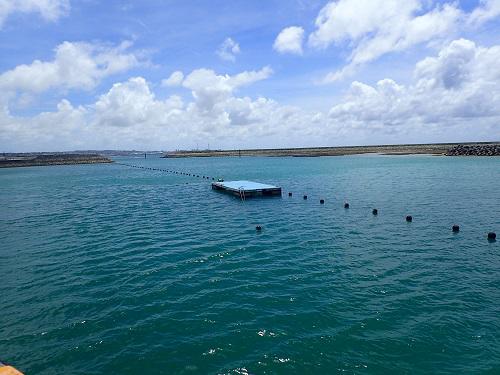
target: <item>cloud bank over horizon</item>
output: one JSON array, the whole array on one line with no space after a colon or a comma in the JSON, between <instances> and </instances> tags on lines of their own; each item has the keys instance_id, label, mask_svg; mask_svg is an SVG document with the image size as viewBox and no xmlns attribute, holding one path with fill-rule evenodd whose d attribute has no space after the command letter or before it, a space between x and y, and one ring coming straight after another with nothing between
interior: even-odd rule
<instances>
[{"instance_id":1,"label":"cloud bank over horizon","mask_svg":"<svg viewBox=\"0 0 500 375\"><path fill-rule=\"evenodd\" d=\"M500 6L497 0L478 1L473 8L463 9L455 2L407 1L403 6L395 1L338 0L323 3L321 8L310 12L314 28L310 30L292 19L288 27L283 19L268 40L251 41L248 34L237 33L233 23L220 32L223 38L214 37L212 43L194 64L188 57L182 61L182 54L198 57L198 52L175 47L163 58L158 58L157 43L142 43L138 35L114 40L60 41L47 53L20 63L0 65L0 147L4 151L40 151L86 149L189 149L198 144L219 148L326 146L362 144L479 141L500 139L500 40L484 38L479 31L486 27L496 30ZM0 10L0 22L9 23L8 16L16 11L45 13L29 6L30 2L17 2L18 7ZM46 2L59 16L46 19L55 22L61 17L72 18L69 2ZM397 57L411 52L416 58L406 58L403 70ZM309 104L317 91L323 96L320 104ZM317 78L322 76L328 86L317 86ZM457 23L463 24L467 33L460 33ZM257 52L264 47L268 54Z\"/></svg>"}]
</instances>

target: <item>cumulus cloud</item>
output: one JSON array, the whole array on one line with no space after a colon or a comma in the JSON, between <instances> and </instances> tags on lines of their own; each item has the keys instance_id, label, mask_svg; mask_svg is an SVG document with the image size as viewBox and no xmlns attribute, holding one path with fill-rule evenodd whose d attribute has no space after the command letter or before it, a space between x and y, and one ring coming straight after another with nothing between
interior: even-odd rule
<instances>
[{"instance_id":1,"label":"cumulus cloud","mask_svg":"<svg viewBox=\"0 0 500 375\"><path fill-rule=\"evenodd\" d=\"M216 52L219 57L223 60L234 62L236 59L236 55L240 53L240 45L231 38L229 37L224 40L224 41L219 47Z\"/></svg>"},{"instance_id":2,"label":"cumulus cloud","mask_svg":"<svg viewBox=\"0 0 500 375\"><path fill-rule=\"evenodd\" d=\"M360 82L353 82L349 92L342 102L332 107L329 114L333 119L369 126L374 123L380 126L403 126L407 123L437 124L444 129L450 124L467 121L472 128L482 121L489 121L496 126L497 137L500 131L497 124L500 117L500 74L495 67L500 56L500 46L486 48L477 46L474 42L459 38L442 49L436 57L428 57L418 63L415 69L415 80L413 84L405 86L388 79L381 80L374 87Z\"/></svg>"},{"instance_id":3,"label":"cumulus cloud","mask_svg":"<svg viewBox=\"0 0 500 375\"><path fill-rule=\"evenodd\" d=\"M193 100L186 104L179 96L171 96L165 99L157 98L148 82L143 77L135 77L123 82L116 83L93 104L75 108L66 100L61 101L56 111L45 113L29 118L16 117L9 114L7 106L0 114L0 145L21 148L42 148L46 145L55 144L64 144L68 148L82 147L87 144L86 148L129 147L159 148L181 143L203 142L207 139L230 140L248 134L252 136L254 131L263 134L272 134L289 123L300 110L281 105L267 98L235 97L238 89L269 77L273 72L268 66L256 71L246 71L233 75L220 75L209 69L197 69L188 74L182 82L183 87L191 91ZM73 139L70 134L78 135Z\"/></svg>"},{"instance_id":4,"label":"cumulus cloud","mask_svg":"<svg viewBox=\"0 0 500 375\"><path fill-rule=\"evenodd\" d=\"M155 94L150 83L140 76L115 84L94 103L84 106L73 106L68 100L62 100L54 112L47 112L31 117L21 117L10 114L7 106L0 102L0 145L5 150L53 149L62 144L65 149L86 148L125 148L168 149L193 146L197 142L209 142L217 147L261 147L330 145L385 142L390 143L437 141L490 140L500 137L500 71L496 69L500 56L500 46L482 47L469 40L459 39L445 45L437 54L423 59L415 65L413 81L409 84L402 84L388 78L371 85L357 81L352 83L349 91L325 112L318 112L281 104L269 98L238 96L239 89L270 76L270 68L230 75L218 74L210 69L197 69L186 75L181 86L192 93L192 100L184 102L178 95L160 99Z\"/></svg>"},{"instance_id":5,"label":"cumulus cloud","mask_svg":"<svg viewBox=\"0 0 500 375\"><path fill-rule=\"evenodd\" d=\"M302 54L303 52L302 46L303 42L304 34L304 28L296 26L292 26L284 29L280 32L275 41L273 47L277 52L283 53Z\"/></svg>"},{"instance_id":6,"label":"cumulus cloud","mask_svg":"<svg viewBox=\"0 0 500 375\"><path fill-rule=\"evenodd\" d=\"M205 69L197 69L187 75L183 82L184 87L190 89L199 109L205 111L211 111L217 103L228 98L238 88L249 85L258 81L266 79L273 73L271 67L265 67L258 71L245 71L233 76L227 75L217 75L213 70Z\"/></svg>"},{"instance_id":7,"label":"cumulus cloud","mask_svg":"<svg viewBox=\"0 0 500 375\"><path fill-rule=\"evenodd\" d=\"M162 80L162 86L167 87L172 87L179 86L181 85L184 78L184 75L182 71L176 71L171 74L169 78Z\"/></svg>"},{"instance_id":8,"label":"cumulus cloud","mask_svg":"<svg viewBox=\"0 0 500 375\"><path fill-rule=\"evenodd\" d=\"M55 21L69 12L70 6L69 0L0 0L0 29L8 17L8 16L14 13L39 13L44 20L51 21Z\"/></svg>"},{"instance_id":9,"label":"cumulus cloud","mask_svg":"<svg viewBox=\"0 0 500 375\"><path fill-rule=\"evenodd\" d=\"M462 11L458 8L456 3L439 4L429 10L425 10L425 0L409 0L402 2L398 0L341 0L329 2L321 11L315 21L316 29L309 37L309 45L316 48L326 48L332 44L340 45L345 44L353 47L348 64L345 68L339 71L330 73L324 78L324 82L331 82L342 78L354 71L357 66L372 61L389 52L400 51L407 49L413 46L447 36L453 31L462 16Z\"/></svg>"},{"instance_id":10,"label":"cumulus cloud","mask_svg":"<svg viewBox=\"0 0 500 375\"><path fill-rule=\"evenodd\" d=\"M86 90L94 88L103 78L114 74L126 71L140 63L139 59L135 54L126 51L132 46L129 42L124 42L117 46L100 45L81 42L74 43L70 42L64 42L55 48L55 58L51 61L42 61L36 60L28 65L20 65L11 70L5 72L0 75L0 90L8 92L29 92L40 93L54 88L69 89L82 89Z\"/></svg>"},{"instance_id":11,"label":"cumulus cloud","mask_svg":"<svg viewBox=\"0 0 500 375\"><path fill-rule=\"evenodd\" d=\"M172 110L181 109L183 105L182 101L179 97L174 96L165 101L157 100L154 95L145 79L141 77L134 77L125 82L114 84L107 93L102 95L92 108L95 121L95 123L101 126L116 126L123 127L138 126L153 121L159 123L166 123Z\"/></svg>"}]
</instances>

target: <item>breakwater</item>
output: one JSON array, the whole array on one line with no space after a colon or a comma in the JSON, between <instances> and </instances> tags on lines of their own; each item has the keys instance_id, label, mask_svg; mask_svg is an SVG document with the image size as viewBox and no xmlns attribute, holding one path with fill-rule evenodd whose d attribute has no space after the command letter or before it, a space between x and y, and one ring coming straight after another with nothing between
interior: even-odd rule
<instances>
[{"instance_id":1,"label":"breakwater","mask_svg":"<svg viewBox=\"0 0 500 375\"><path fill-rule=\"evenodd\" d=\"M489 142L487 143L473 143L461 144L453 143L431 144L414 144L392 145L356 146L332 147L294 148L266 149L202 150L181 150L166 152L163 157L168 158L207 157L226 157L230 156L234 157L243 156L304 157L335 156L339 156L374 153L389 155L428 154L435 155L448 155L450 151L459 146L476 147L492 146L496 147L500 147L500 143L496 142Z\"/></svg>"},{"instance_id":2,"label":"breakwater","mask_svg":"<svg viewBox=\"0 0 500 375\"><path fill-rule=\"evenodd\" d=\"M494 144L487 144L465 145L458 145L450 149L446 154L448 156L500 156L500 146L499 142Z\"/></svg>"},{"instance_id":3,"label":"breakwater","mask_svg":"<svg viewBox=\"0 0 500 375\"><path fill-rule=\"evenodd\" d=\"M97 154L75 154L57 153L55 154L10 154L0 157L0 168L23 167L36 166L59 165L84 164L111 163L113 162L111 159Z\"/></svg>"}]
</instances>

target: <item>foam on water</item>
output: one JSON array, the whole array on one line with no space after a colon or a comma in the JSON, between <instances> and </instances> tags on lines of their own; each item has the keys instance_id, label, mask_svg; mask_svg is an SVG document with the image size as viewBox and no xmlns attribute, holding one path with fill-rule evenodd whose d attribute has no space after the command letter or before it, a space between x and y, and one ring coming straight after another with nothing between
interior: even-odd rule
<instances>
[{"instance_id":1,"label":"foam on water","mask_svg":"<svg viewBox=\"0 0 500 375\"><path fill-rule=\"evenodd\" d=\"M210 191L210 182L191 177L113 165L62 166L0 170L0 272L1 278L0 357L28 373L45 374L133 373L150 374L330 372L373 373L433 373L498 371L500 324L500 244L486 241L488 231L500 232L500 158L351 156L318 158L119 159L124 162L209 175L269 182L295 194L271 199L240 200ZM461 225L459 234L451 233L453 223ZM255 232L255 224L263 225L262 233ZM411 224L405 221L406 214L414 216ZM350 202L350 210L343 209L344 201ZM375 206L380 210L377 216L371 214Z\"/></svg>"}]
</instances>

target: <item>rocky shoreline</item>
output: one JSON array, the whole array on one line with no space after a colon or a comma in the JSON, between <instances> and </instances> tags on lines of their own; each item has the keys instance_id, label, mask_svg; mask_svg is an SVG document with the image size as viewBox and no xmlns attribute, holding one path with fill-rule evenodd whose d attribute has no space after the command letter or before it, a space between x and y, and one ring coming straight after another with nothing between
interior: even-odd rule
<instances>
[{"instance_id":1,"label":"rocky shoreline","mask_svg":"<svg viewBox=\"0 0 500 375\"><path fill-rule=\"evenodd\" d=\"M236 157L240 156L303 157L337 156L374 153L386 155L409 155L416 154L447 155L451 156L460 155L474 155L483 156L498 155L498 153L491 153L491 150L500 150L500 142L489 142L487 143L481 143L459 144L454 143L444 144L423 144L401 145L358 146L336 147L302 148L270 149L221 150L194 150L186 151L182 150L178 151L167 152L161 157L168 158L205 157ZM476 153L467 153L470 148L477 150Z\"/></svg>"},{"instance_id":2,"label":"rocky shoreline","mask_svg":"<svg viewBox=\"0 0 500 375\"><path fill-rule=\"evenodd\" d=\"M63 153L47 154L5 154L0 157L0 168L26 167L35 166L63 165L86 164L90 164L111 163L114 161L98 154L79 154Z\"/></svg>"}]
</instances>

